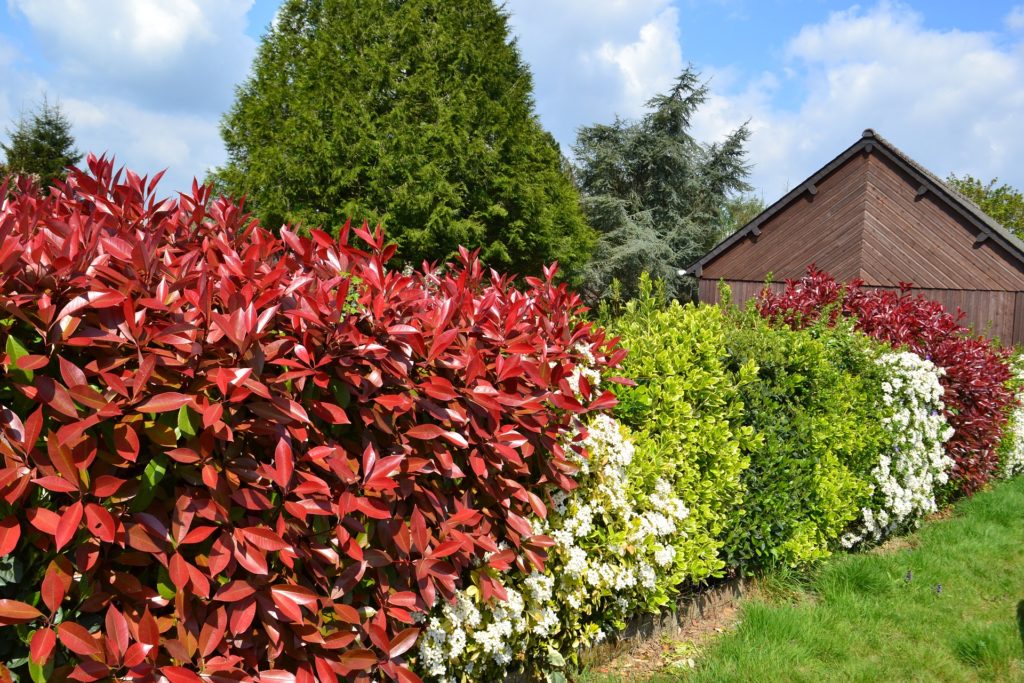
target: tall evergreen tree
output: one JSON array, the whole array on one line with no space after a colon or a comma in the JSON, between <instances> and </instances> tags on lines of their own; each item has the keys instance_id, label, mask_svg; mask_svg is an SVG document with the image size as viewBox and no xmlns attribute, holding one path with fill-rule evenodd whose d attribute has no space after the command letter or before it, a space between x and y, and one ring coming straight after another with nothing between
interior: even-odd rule
<instances>
[{"instance_id":1,"label":"tall evergreen tree","mask_svg":"<svg viewBox=\"0 0 1024 683\"><path fill-rule=\"evenodd\" d=\"M67 167L78 163L83 156L74 147L75 142L71 132L71 123L58 103L52 104L46 98L34 111L22 115L12 130L8 129L9 142L0 144L5 154L4 172L14 174L30 174L38 176L41 184L45 186L65 177Z\"/></svg>"},{"instance_id":2,"label":"tall evergreen tree","mask_svg":"<svg viewBox=\"0 0 1024 683\"><path fill-rule=\"evenodd\" d=\"M448 258L459 246L480 247L488 264L527 273L537 273L543 263L557 259L571 270L583 266L596 239L582 216L577 191L565 171L557 144L541 127L533 110L531 76L509 34L508 15L487 0L287 0L262 42L249 79L239 87L236 102L221 124L229 161L213 177L228 192L249 197L250 208L271 228L285 222L336 227L347 219L383 221L402 258L413 263Z\"/></svg>"},{"instance_id":3,"label":"tall evergreen tree","mask_svg":"<svg viewBox=\"0 0 1024 683\"><path fill-rule=\"evenodd\" d=\"M585 290L595 299L608 295L613 279L621 282L623 295L633 297L642 271L665 280L667 295L674 297L690 296L689 286L677 274L678 270L701 256L722 237L735 219L729 213L736 208L733 194L751 189L745 180L749 173L744 145L750 133L745 125L730 134L723 142L708 144L697 142L690 134L692 118L699 106L707 100L708 90L695 71L688 66L667 93L657 95L647 103L648 111L639 121L623 120L581 128L574 148L577 161L576 176L584 195L583 206L588 220L600 235L594 258L584 271Z\"/></svg>"}]
</instances>

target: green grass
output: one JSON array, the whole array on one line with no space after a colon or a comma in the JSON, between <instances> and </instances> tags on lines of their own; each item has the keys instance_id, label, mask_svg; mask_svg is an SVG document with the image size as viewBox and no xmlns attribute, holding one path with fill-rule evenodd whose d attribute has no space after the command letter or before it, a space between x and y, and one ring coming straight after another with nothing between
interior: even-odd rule
<instances>
[{"instance_id":1,"label":"green grass","mask_svg":"<svg viewBox=\"0 0 1024 683\"><path fill-rule=\"evenodd\" d=\"M834 557L808 577L774 577L763 597L747 599L742 605L737 629L712 641L698 657L695 670L671 670L651 678L650 682L794 681L1024 681L1024 478L1018 478L957 505L953 519L931 521L910 538L906 548ZM614 680L585 675L588 681Z\"/></svg>"}]
</instances>

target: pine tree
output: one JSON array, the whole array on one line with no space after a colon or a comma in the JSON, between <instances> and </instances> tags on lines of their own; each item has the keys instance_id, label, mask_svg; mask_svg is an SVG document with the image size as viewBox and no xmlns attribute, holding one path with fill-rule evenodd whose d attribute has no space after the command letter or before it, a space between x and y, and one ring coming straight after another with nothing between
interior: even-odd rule
<instances>
[{"instance_id":1,"label":"pine tree","mask_svg":"<svg viewBox=\"0 0 1024 683\"><path fill-rule=\"evenodd\" d=\"M508 16L489 0L287 0L261 44L250 78L238 89L236 102L221 124L228 153L228 164L214 172L215 180L234 195L247 195L250 208L272 229L284 222L335 228L349 218L383 223L404 261L444 260L462 246L481 249L488 264L525 273L538 273L542 264L556 259L573 271L585 263L595 239L581 212L578 196L554 139L541 128L533 109L531 77L509 35Z\"/></svg>"},{"instance_id":2,"label":"pine tree","mask_svg":"<svg viewBox=\"0 0 1024 683\"><path fill-rule=\"evenodd\" d=\"M45 98L37 109L20 117L13 130L8 129L9 142L0 145L5 154L4 172L14 174L30 174L38 176L40 183L45 186L65 177L67 167L77 164L83 156L73 147L75 142L71 132L71 123L58 103L52 104Z\"/></svg>"},{"instance_id":3,"label":"pine tree","mask_svg":"<svg viewBox=\"0 0 1024 683\"><path fill-rule=\"evenodd\" d=\"M720 143L706 144L698 142L690 134L692 118L699 106L707 100L708 90L695 71L688 66L667 93L657 95L647 103L648 112L638 121L623 120L581 128L574 147L577 161L576 176L584 196L583 205L586 218L598 232L599 240L594 257L583 273L586 293L596 299L608 296L613 282L618 281L626 298L634 296L642 271L665 281L667 296L682 298L692 295L689 284L678 276L677 271L700 257L723 236L735 219L730 214L736 207L734 194L751 190L745 179L749 173L744 145L750 133L744 124Z\"/></svg>"}]
</instances>

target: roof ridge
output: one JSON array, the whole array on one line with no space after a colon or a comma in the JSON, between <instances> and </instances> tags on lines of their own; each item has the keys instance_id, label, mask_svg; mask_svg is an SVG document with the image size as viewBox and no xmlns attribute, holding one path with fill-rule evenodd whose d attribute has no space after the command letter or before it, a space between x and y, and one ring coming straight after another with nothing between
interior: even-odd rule
<instances>
[{"instance_id":1,"label":"roof ridge","mask_svg":"<svg viewBox=\"0 0 1024 683\"><path fill-rule=\"evenodd\" d=\"M719 242L705 255L687 267L686 271L699 277L702 267L748 234L759 234L761 224L788 206L807 191L816 194L817 182L843 164L855 154L876 144L895 161L925 181L924 190L929 184L938 191L939 198L955 209L959 208L982 231L994 236L1003 247L1022 264L1024 264L1024 242L1001 224L982 210L978 205L950 186L871 128L865 128L859 139L825 165L817 170L746 224Z\"/></svg>"}]
</instances>

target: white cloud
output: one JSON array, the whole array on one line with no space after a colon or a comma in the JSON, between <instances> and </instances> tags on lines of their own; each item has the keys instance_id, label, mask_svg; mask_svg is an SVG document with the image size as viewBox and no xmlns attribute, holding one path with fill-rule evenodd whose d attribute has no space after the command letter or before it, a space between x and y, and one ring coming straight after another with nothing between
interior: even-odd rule
<instances>
[{"instance_id":1,"label":"white cloud","mask_svg":"<svg viewBox=\"0 0 1024 683\"><path fill-rule=\"evenodd\" d=\"M1003 47L991 33L926 29L921 15L899 4L883 3L867 11L857 8L831 14L823 23L803 27L786 47L787 67L779 74L768 74L742 87L714 93L709 106L698 114L695 124L699 133L715 134L751 119L750 159L756 164L753 182L770 202L855 141L864 128L872 127L940 177L952 171L989 177L996 175L1018 186L1024 185L1024 173L1017 162L1024 154L1024 136L1020 135L1020 112L1024 111L1024 53L1019 46ZM780 102L782 93L802 93L798 102Z\"/></svg>"},{"instance_id":2,"label":"white cloud","mask_svg":"<svg viewBox=\"0 0 1024 683\"><path fill-rule=\"evenodd\" d=\"M576 128L598 122L610 122L616 115L634 116L643 110L643 104L660 90L665 90L682 68L676 10L671 0L560 0L554 3L543 0L510 0L506 6L511 15L511 25L524 58L534 75L538 112L544 124L566 148L574 141Z\"/></svg>"},{"instance_id":3,"label":"white cloud","mask_svg":"<svg viewBox=\"0 0 1024 683\"><path fill-rule=\"evenodd\" d=\"M1017 5L1012 8L1003 21L1008 29L1016 31L1024 30L1024 5Z\"/></svg>"},{"instance_id":4,"label":"white cloud","mask_svg":"<svg viewBox=\"0 0 1024 683\"><path fill-rule=\"evenodd\" d=\"M8 11L22 16L47 62L45 80L37 76L43 63L7 58L0 43L0 115L8 120L46 95L61 102L71 121L79 150L116 155L117 161L145 175L169 168L161 189L168 194L188 188L194 175L202 179L209 167L223 162L224 152L217 128L221 114L232 104L234 86L247 75L257 43L245 34L246 16L254 0L8 0Z\"/></svg>"},{"instance_id":5,"label":"white cloud","mask_svg":"<svg viewBox=\"0 0 1024 683\"><path fill-rule=\"evenodd\" d=\"M58 0L9 0L10 8L24 16L50 59L57 65L60 86L73 85L80 96L90 91L106 95L117 94L128 100L160 110L220 112L230 100L234 84L247 71L256 43L245 34L246 16L254 0Z\"/></svg>"},{"instance_id":6,"label":"white cloud","mask_svg":"<svg viewBox=\"0 0 1024 683\"><path fill-rule=\"evenodd\" d=\"M673 8L668 8L640 28L638 39L628 44L604 43L597 52L597 57L617 69L623 81L624 89L621 113L633 116L641 114L644 110L643 104L655 94L666 90L683 68L679 31L678 12Z\"/></svg>"}]
</instances>

